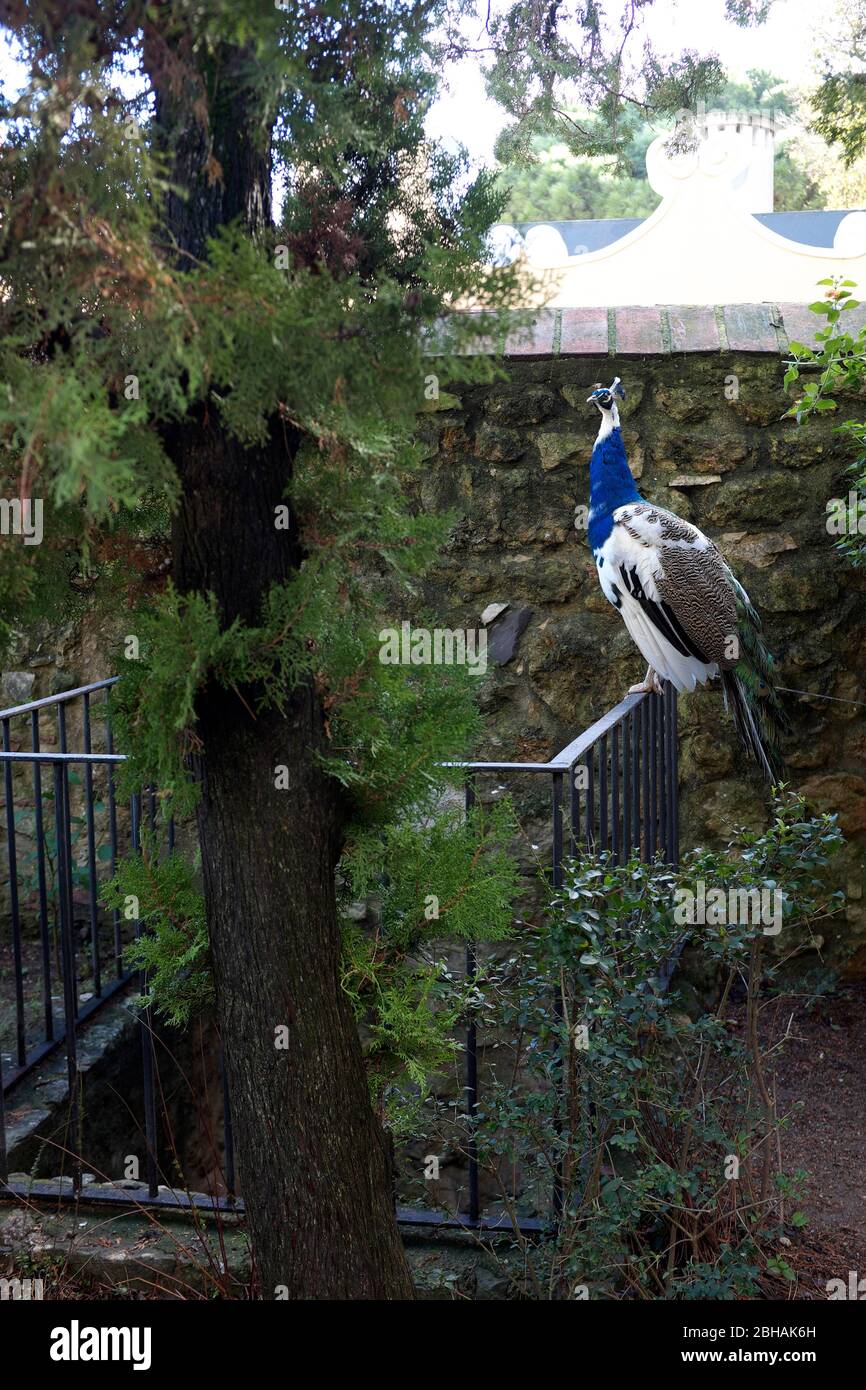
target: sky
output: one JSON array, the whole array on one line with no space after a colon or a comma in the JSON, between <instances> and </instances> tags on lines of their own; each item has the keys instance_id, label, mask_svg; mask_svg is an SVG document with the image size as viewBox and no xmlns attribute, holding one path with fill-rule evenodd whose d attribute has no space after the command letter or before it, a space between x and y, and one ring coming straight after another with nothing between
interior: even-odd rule
<instances>
[{"instance_id":1,"label":"sky","mask_svg":"<svg viewBox=\"0 0 866 1390\"><path fill-rule=\"evenodd\" d=\"M838 0L775 0L765 25L741 29L726 19L724 0L654 0L645 19L645 28L657 52L675 54L685 49L717 53L732 78L742 77L750 67L768 70L794 85L807 85L812 77L816 29L832 32L832 18ZM480 58L471 58L454 67L448 77L447 89L436 102L427 120L428 133L453 148L462 143L476 163L492 163L495 138L505 121L504 113L485 94ZM0 80L8 95L23 83L24 71L16 62L7 42L0 42ZM475 39L482 35L482 19L466 24L465 33ZM621 0L606 0L609 14L619 16ZM486 13L487 0L478 0L479 17ZM508 0L490 0L496 9Z\"/></svg>"},{"instance_id":2,"label":"sky","mask_svg":"<svg viewBox=\"0 0 866 1390\"><path fill-rule=\"evenodd\" d=\"M724 0L655 0L644 24L656 50L673 54L686 49L717 53L732 78L742 77L749 68L765 69L795 85L808 84L812 75L815 27L827 28L835 8L835 0L776 0L765 25L741 30L725 18ZM478 59L465 61L449 78L449 91L439 98L428 119L428 132L452 146L462 143L477 162L491 163L494 141L505 119L500 109L487 98ZM465 31L475 37L481 30L480 20ZM615 14L619 10L615 0L610 7Z\"/></svg>"}]
</instances>

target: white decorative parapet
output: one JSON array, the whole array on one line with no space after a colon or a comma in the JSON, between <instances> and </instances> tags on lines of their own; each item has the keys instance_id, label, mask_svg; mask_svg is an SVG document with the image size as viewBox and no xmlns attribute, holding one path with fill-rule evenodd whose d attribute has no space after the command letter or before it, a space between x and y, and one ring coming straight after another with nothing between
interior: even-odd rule
<instances>
[{"instance_id":1,"label":"white decorative parapet","mask_svg":"<svg viewBox=\"0 0 866 1390\"><path fill-rule=\"evenodd\" d=\"M633 230L601 250L555 259L556 243L549 236L537 261L525 247L528 264L546 269L552 293L536 295L532 301L555 308L680 304L702 305L767 302L809 303L817 297L816 282L827 276L843 276L866 286L866 213L851 213L841 221L833 248L806 246L771 231L746 210L736 193L749 173L749 150L728 141L709 138L688 154L667 155L664 136L653 141L647 152L647 173L652 187L664 199L655 212Z\"/></svg>"}]
</instances>

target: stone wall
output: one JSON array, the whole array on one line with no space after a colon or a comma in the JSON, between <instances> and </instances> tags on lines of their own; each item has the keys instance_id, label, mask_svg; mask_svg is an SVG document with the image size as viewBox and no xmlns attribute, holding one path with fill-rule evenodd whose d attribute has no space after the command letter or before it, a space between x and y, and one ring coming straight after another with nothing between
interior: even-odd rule
<instances>
[{"instance_id":1,"label":"stone wall","mask_svg":"<svg viewBox=\"0 0 866 1390\"><path fill-rule=\"evenodd\" d=\"M584 403L592 382L621 375L627 394L621 417L630 463L646 497L693 520L719 543L763 615L766 636L780 663L781 684L832 697L833 701L790 696L795 731L786 750L792 784L817 808L837 810L849 841L841 879L849 894L845 918L833 926L832 957L850 954L849 972L866 974L866 918L862 902L866 832L866 706L861 673L866 665L866 572L854 570L835 550L826 529L826 500L847 495L850 451L825 417L798 427L783 414L780 323L757 305L753 311L621 310L540 314L537 332L521 356L506 358L501 379L489 385L443 388L418 425L427 453L418 503L460 514L451 539L419 599L447 627L476 627L489 604L508 605L490 625L490 670L479 687L489 735L483 753L498 759L546 759L617 702L646 669L620 621L601 593L585 534L573 528L574 503L585 501L597 412ZM740 752L717 690L702 690L680 700L681 813L684 844L720 840L738 823L760 825L765 815L764 787ZM10 670L1 678L4 706L113 674L124 617L114 619L43 630L23 638ZM784 323L805 339L809 326L785 312ZM754 344L760 351L731 351L732 344ZM670 351L679 339L693 350Z\"/></svg>"},{"instance_id":2,"label":"stone wall","mask_svg":"<svg viewBox=\"0 0 866 1390\"><path fill-rule=\"evenodd\" d=\"M847 494L848 449L825 418L799 427L785 419L779 355L770 342L764 352L707 351L511 357L493 385L443 388L418 426L428 453L418 488L418 504L459 515L450 540L419 596L419 604L445 627L473 628L490 605L505 606L490 622L490 668L478 687L488 732L483 753L497 760L545 760L617 702L645 669L620 620L601 594L585 534L573 526L574 503L587 500L588 462L599 417L585 402L591 383L621 375L628 393L621 413L629 459L646 497L695 521L719 543L763 615L767 638L779 661L781 684L833 698L790 697L794 729L786 751L792 782L817 809L837 810L849 840L840 877L849 897L846 911L827 932L827 958L853 975L866 975L866 922L862 902L866 832L866 707L862 676L866 654L866 573L852 569L835 550L826 530L826 500ZM703 690L679 700L682 843L719 842L740 822L758 827L765 819L765 788L740 751L717 690ZM126 620L119 614L115 623L38 634L22 644L4 684L4 705L112 675L113 652ZM465 1204L465 1168L456 1151L443 1153L442 1180L435 1197L449 1207ZM430 1144L423 1140L401 1157L401 1169L417 1177ZM546 789L537 782L533 829L544 835ZM460 1074L438 1089L456 1099L463 1093ZM617 337L625 344L629 323L616 321ZM203 1172L202 1156L189 1153L190 1164ZM416 614L398 610L395 622ZM485 1050L484 1067L496 1060Z\"/></svg>"},{"instance_id":3,"label":"stone wall","mask_svg":"<svg viewBox=\"0 0 866 1390\"><path fill-rule=\"evenodd\" d=\"M849 906L827 934L828 955L855 975L866 972L866 924L862 904L866 826L866 703L862 677L866 655L866 574L853 568L835 551L826 527L826 499L847 495L850 451L825 418L799 426L786 418L779 352L746 353L724 351L618 357L518 357L506 360L502 379L490 385L442 389L419 427L427 453L419 495L422 506L463 514L422 596L425 607L450 627L477 627L488 604L507 605L490 628L491 666L480 689L490 735L480 755L499 760L546 759L617 702L646 669L623 625L600 591L586 535L573 526L574 503L587 501L589 461L598 414L584 402L592 383L620 375L627 390L621 421L630 464L646 497L695 522L717 541L763 616L766 637L779 662L780 684L833 698L790 697L794 731L786 747L791 782L816 809L837 810L849 841L841 871ZM680 700L681 815L683 844L721 841L734 826L764 824L765 789L742 755L717 690L702 690Z\"/></svg>"}]
</instances>

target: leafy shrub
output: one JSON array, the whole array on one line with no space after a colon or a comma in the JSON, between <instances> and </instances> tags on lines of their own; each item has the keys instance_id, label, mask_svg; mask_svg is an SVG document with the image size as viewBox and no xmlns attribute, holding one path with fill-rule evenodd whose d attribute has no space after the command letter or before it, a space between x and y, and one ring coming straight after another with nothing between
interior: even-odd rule
<instances>
[{"instance_id":1,"label":"leafy shrub","mask_svg":"<svg viewBox=\"0 0 866 1390\"><path fill-rule=\"evenodd\" d=\"M152 1006L171 1026L183 1026L213 1002L213 990L203 896L195 884L191 868L177 851L160 861L153 839L146 833L142 838L141 855L130 855L118 864L116 874L102 886L101 897L106 906L140 922L142 933L123 950L126 967L146 972L147 988L138 1001L141 1007Z\"/></svg>"},{"instance_id":2,"label":"leafy shrub","mask_svg":"<svg viewBox=\"0 0 866 1390\"><path fill-rule=\"evenodd\" d=\"M764 966L765 936L761 924L720 921L684 929L677 919L676 894L702 877L713 887L780 891L785 935L799 936L839 907L839 896L826 888L820 871L842 842L834 817L807 818L801 798L777 792L771 824L762 835L739 831L724 853L696 851L676 870L658 861L618 863L609 855L584 852L566 866L563 886L551 893L549 912L502 964L490 967L478 983L485 1044L499 1060L483 1072L475 1132L483 1187L498 1196L524 1254L525 1292L531 1297L737 1298L756 1294L763 1271L779 1265L778 1239L783 1230L783 1204L792 1194L792 1181L775 1171L779 1124L758 1039L760 990L777 968ZM714 1007L687 1012L677 982L666 988L671 966L689 933L718 969L719 988ZM560 1218L539 1243L532 1243L517 1230L521 1215L550 1216L554 1190ZM740 1030L731 1025L732 1003L744 1013ZM454 1138L443 1128L443 1148Z\"/></svg>"}]
</instances>

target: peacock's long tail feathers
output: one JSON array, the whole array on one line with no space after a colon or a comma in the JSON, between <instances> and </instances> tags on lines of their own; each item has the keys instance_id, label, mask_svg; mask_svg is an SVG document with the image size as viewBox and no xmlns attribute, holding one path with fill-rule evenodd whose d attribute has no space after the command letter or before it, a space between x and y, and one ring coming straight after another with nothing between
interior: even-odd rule
<instances>
[{"instance_id":1,"label":"peacock's long tail feathers","mask_svg":"<svg viewBox=\"0 0 866 1390\"><path fill-rule=\"evenodd\" d=\"M784 779L785 769L779 746L780 737L789 730L790 724L776 684L774 659L762 639L760 619L741 586L734 580L738 614L739 659L734 667L722 672L722 684L726 707L732 717L741 743L758 764L770 782L778 783Z\"/></svg>"}]
</instances>

